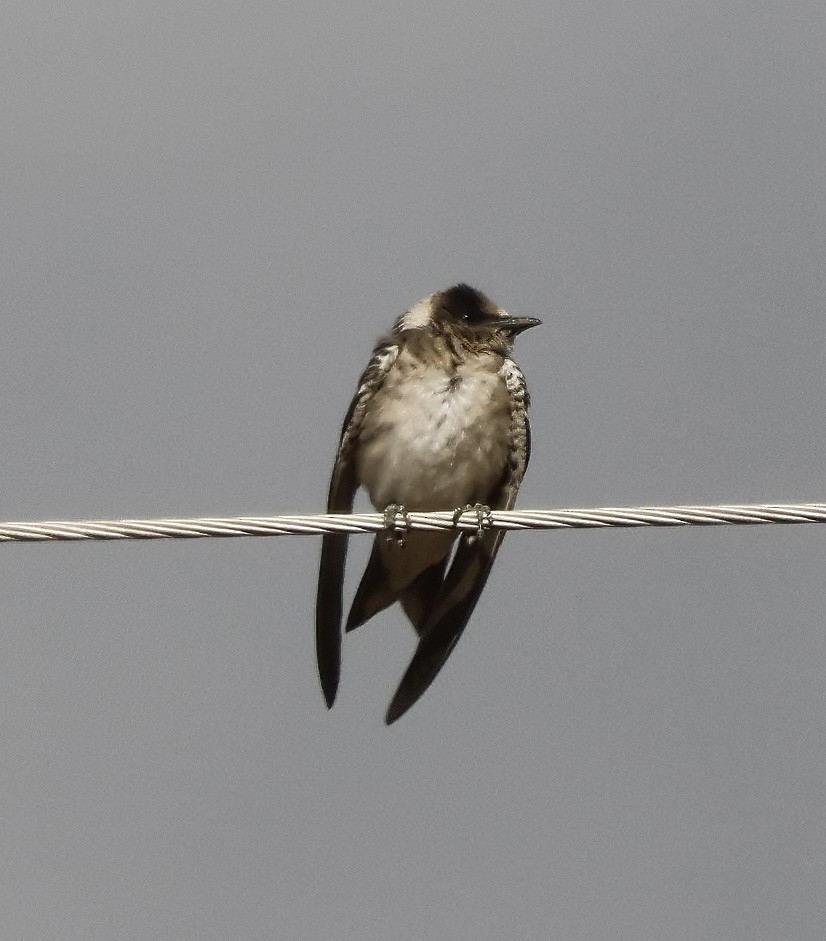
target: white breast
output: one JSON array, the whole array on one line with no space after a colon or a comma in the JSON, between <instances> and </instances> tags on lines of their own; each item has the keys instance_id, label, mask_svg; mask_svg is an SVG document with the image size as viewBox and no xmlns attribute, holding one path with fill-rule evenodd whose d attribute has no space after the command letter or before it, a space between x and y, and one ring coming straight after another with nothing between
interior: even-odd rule
<instances>
[{"instance_id":1,"label":"white breast","mask_svg":"<svg viewBox=\"0 0 826 941\"><path fill-rule=\"evenodd\" d=\"M359 451L359 476L378 510L394 503L418 510L449 509L488 500L504 471L507 460L510 428L510 397L499 371L502 359L485 353L455 365L427 365L402 353L365 416Z\"/></svg>"}]
</instances>

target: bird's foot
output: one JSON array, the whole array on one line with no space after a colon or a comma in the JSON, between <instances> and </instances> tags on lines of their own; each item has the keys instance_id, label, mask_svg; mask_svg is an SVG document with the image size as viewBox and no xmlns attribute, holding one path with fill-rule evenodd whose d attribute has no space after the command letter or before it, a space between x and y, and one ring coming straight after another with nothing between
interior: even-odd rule
<instances>
[{"instance_id":1,"label":"bird's foot","mask_svg":"<svg viewBox=\"0 0 826 941\"><path fill-rule=\"evenodd\" d=\"M405 546L404 535L409 527L408 514L406 509L403 505L391 504L384 509L384 526L386 534L386 541L400 549Z\"/></svg>"},{"instance_id":2,"label":"bird's foot","mask_svg":"<svg viewBox=\"0 0 826 941\"><path fill-rule=\"evenodd\" d=\"M474 505L467 505L464 507L459 507L454 511L453 518L454 525L458 524L459 521L465 512L474 511L476 515L477 525L476 532L469 532L465 534L466 541L470 546L483 536L486 529L490 528L492 524L491 510L489 506L478 503Z\"/></svg>"}]
</instances>

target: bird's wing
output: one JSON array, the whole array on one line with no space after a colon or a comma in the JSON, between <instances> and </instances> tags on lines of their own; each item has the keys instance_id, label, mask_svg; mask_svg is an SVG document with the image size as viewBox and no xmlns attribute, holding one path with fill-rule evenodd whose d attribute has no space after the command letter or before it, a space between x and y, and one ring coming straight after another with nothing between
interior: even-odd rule
<instances>
[{"instance_id":1,"label":"bird's wing","mask_svg":"<svg viewBox=\"0 0 826 941\"><path fill-rule=\"evenodd\" d=\"M484 587L504 535L504 530L495 530L472 541L466 538L460 539L452 564L424 627L415 653L388 708L386 723L390 724L402 716L421 696L433 681L457 643L475 607ZM501 371L512 400L509 455L503 476L489 498L489 506L498 509L512 509L530 457L530 427L527 415L529 400L522 373L513 361L506 359Z\"/></svg>"},{"instance_id":2,"label":"bird's wing","mask_svg":"<svg viewBox=\"0 0 826 941\"><path fill-rule=\"evenodd\" d=\"M318 667L322 688L328 707L332 707L338 687L340 672L341 644L342 592L348 539L345 534L328 534L323 536L316 605L316 644ZM387 371L398 356L399 348L396 342L385 341L377 346L359 382L358 389L345 418L329 488L327 508L329 512L350 513L358 484L355 457L365 409L383 382Z\"/></svg>"}]
</instances>

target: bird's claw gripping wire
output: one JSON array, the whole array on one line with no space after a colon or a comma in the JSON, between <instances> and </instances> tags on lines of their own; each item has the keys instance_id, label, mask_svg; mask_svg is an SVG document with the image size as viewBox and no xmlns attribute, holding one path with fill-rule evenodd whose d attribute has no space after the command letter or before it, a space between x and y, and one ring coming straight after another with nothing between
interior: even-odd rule
<instances>
[{"instance_id":1,"label":"bird's claw gripping wire","mask_svg":"<svg viewBox=\"0 0 826 941\"><path fill-rule=\"evenodd\" d=\"M456 508L453 515L453 524L457 525L464 513L472 511L475 512L477 525L476 532L469 532L464 535L470 546L483 536L486 529L492 526L492 522L491 510L489 506L478 503L474 505L468 505Z\"/></svg>"},{"instance_id":2,"label":"bird's claw gripping wire","mask_svg":"<svg viewBox=\"0 0 826 941\"><path fill-rule=\"evenodd\" d=\"M391 504L384 509L384 528L386 532L386 541L400 549L405 546L404 534L409 530L409 522L407 510L403 505Z\"/></svg>"}]
</instances>

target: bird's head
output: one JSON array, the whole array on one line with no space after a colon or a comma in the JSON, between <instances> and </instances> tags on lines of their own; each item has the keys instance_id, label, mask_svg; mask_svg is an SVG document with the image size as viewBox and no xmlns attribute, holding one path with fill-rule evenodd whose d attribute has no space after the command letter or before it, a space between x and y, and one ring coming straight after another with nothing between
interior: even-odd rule
<instances>
[{"instance_id":1,"label":"bird's head","mask_svg":"<svg viewBox=\"0 0 826 941\"><path fill-rule=\"evenodd\" d=\"M397 330L421 330L454 338L469 349L506 352L510 347L516 334L542 323L536 318L512 316L479 291L465 284L458 284L448 289L437 292L419 302L399 319Z\"/></svg>"}]
</instances>

